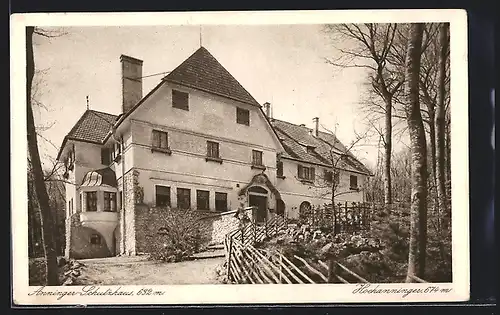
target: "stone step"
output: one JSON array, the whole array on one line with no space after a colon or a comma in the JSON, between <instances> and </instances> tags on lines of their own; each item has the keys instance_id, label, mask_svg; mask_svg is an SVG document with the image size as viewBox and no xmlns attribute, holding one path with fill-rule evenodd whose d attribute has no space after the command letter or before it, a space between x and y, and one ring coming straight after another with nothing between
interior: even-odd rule
<instances>
[{"instance_id":1,"label":"stone step","mask_svg":"<svg viewBox=\"0 0 500 315\"><path fill-rule=\"evenodd\" d=\"M194 259L205 259L212 258L225 257L225 252L222 248L222 250L218 250L206 251L194 254L189 258Z\"/></svg>"},{"instance_id":2,"label":"stone step","mask_svg":"<svg viewBox=\"0 0 500 315\"><path fill-rule=\"evenodd\" d=\"M211 244L207 246L207 249L212 250L224 249L224 245L222 244Z\"/></svg>"}]
</instances>

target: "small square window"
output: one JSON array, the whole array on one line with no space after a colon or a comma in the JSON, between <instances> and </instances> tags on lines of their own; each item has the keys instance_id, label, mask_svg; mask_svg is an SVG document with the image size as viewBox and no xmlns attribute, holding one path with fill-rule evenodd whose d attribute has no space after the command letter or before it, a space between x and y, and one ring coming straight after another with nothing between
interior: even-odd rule
<instances>
[{"instance_id":1,"label":"small square window","mask_svg":"<svg viewBox=\"0 0 500 315\"><path fill-rule=\"evenodd\" d=\"M90 238L90 243L94 245L100 245L102 241L100 235L96 234L92 234Z\"/></svg>"},{"instance_id":2,"label":"small square window","mask_svg":"<svg viewBox=\"0 0 500 315\"><path fill-rule=\"evenodd\" d=\"M263 165L262 156L262 151L252 150L252 164L254 165L261 166Z\"/></svg>"},{"instance_id":3,"label":"small square window","mask_svg":"<svg viewBox=\"0 0 500 315\"><path fill-rule=\"evenodd\" d=\"M209 210L209 191L199 190L197 190L197 210Z\"/></svg>"},{"instance_id":4,"label":"small square window","mask_svg":"<svg viewBox=\"0 0 500 315\"><path fill-rule=\"evenodd\" d=\"M207 141L207 157L218 159L220 158L219 153L219 143L210 141Z\"/></svg>"},{"instance_id":5,"label":"small square window","mask_svg":"<svg viewBox=\"0 0 500 315\"><path fill-rule=\"evenodd\" d=\"M189 110L189 97L188 93L183 92L176 90L172 90L172 107L185 110Z\"/></svg>"},{"instance_id":6,"label":"small square window","mask_svg":"<svg viewBox=\"0 0 500 315\"><path fill-rule=\"evenodd\" d=\"M236 118L237 123L239 124L243 124L249 126L250 122L249 110L244 109L237 107Z\"/></svg>"},{"instance_id":7,"label":"small square window","mask_svg":"<svg viewBox=\"0 0 500 315\"><path fill-rule=\"evenodd\" d=\"M164 149L168 149L168 133L163 131L156 130L152 130L152 146L153 148Z\"/></svg>"}]
</instances>

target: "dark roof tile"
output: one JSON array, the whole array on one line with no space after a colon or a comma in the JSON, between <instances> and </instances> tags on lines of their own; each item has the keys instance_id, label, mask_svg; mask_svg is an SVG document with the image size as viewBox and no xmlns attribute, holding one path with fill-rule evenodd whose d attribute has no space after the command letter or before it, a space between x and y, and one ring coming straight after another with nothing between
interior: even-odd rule
<instances>
[{"instance_id":1,"label":"dark roof tile","mask_svg":"<svg viewBox=\"0 0 500 315\"><path fill-rule=\"evenodd\" d=\"M335 148L334 154L338 156L346 151L346 147L332 134L321 132L318 133L318 137L313 136L310 129L306 127L275 119L272 122L273 127L277 132L285 150L283 157L294 159L309 163L331 165L331 161L330 153L332 146ZM364 164L357 160L351 152L348 152L348 156L337 163L339 168L366 174L371 174ZM307 151L307 146L311 147L313 151Z\"/></svg>"},{"instance_id":2,"label":"dark roof tile","mask_svg":"<svg viewBox=\"0 0 500 315\"><path fill-rule=\"evenodd\" d=\"M258 102L243 87L210 53L207 49L201 47L163 79L170 82L186 86L225 97L255 106L260 106Z\"/></svg>"},{"instance_id":3,"label":"dark roof tile","mask_svg":"<svg viewBox=\"0 0 500 315\"><path fill-rule=\"evenodd\" d=\"M107 113L97 111L93 110L87 110L77 122L68 134L67 137L74 140L86 141L91 142L102 143L106 136L109 132L113 124L116 120L118 116Z\"/></svg>"}]
</instances>

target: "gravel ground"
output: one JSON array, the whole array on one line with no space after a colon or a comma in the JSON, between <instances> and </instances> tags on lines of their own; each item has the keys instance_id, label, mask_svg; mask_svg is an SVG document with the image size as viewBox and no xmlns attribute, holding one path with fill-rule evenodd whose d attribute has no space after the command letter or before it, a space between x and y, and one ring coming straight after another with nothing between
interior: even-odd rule
<instances>
[{"instance_id":1,"label":"gravel ground","mask_svg":"<svg viewBox=\"0 0 500 315\"><path fill-rule=\"evenodd\" d=\"M86 266L82 269L82 273L77 280L77 285L153 285L188 284L216 284L220 282L217 279L215 271L217 267L223 263L225 258L221 257L195 260L175 263L162 263L148 260L144 257L112 257L108 258L79 260Z\"/></svg>"}]
</instances>

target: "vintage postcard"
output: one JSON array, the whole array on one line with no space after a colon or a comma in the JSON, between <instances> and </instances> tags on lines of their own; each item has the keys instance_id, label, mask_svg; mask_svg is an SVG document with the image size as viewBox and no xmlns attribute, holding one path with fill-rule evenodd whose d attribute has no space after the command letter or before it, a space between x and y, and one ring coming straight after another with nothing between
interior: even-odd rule
<instances>
[{"instance_id":1,"label":"vintage postcard","mask_svg":"<svg viewBox=\"0 0 500 315\"><path fill-rule=\"evenodd\" d=\"M13 304L20 305L341 303L466 301L469 297L467 17L463 10L363 10L357 11L325 11L25 14L11 16L11 148Z\"/></svg>"}]
</instances>

